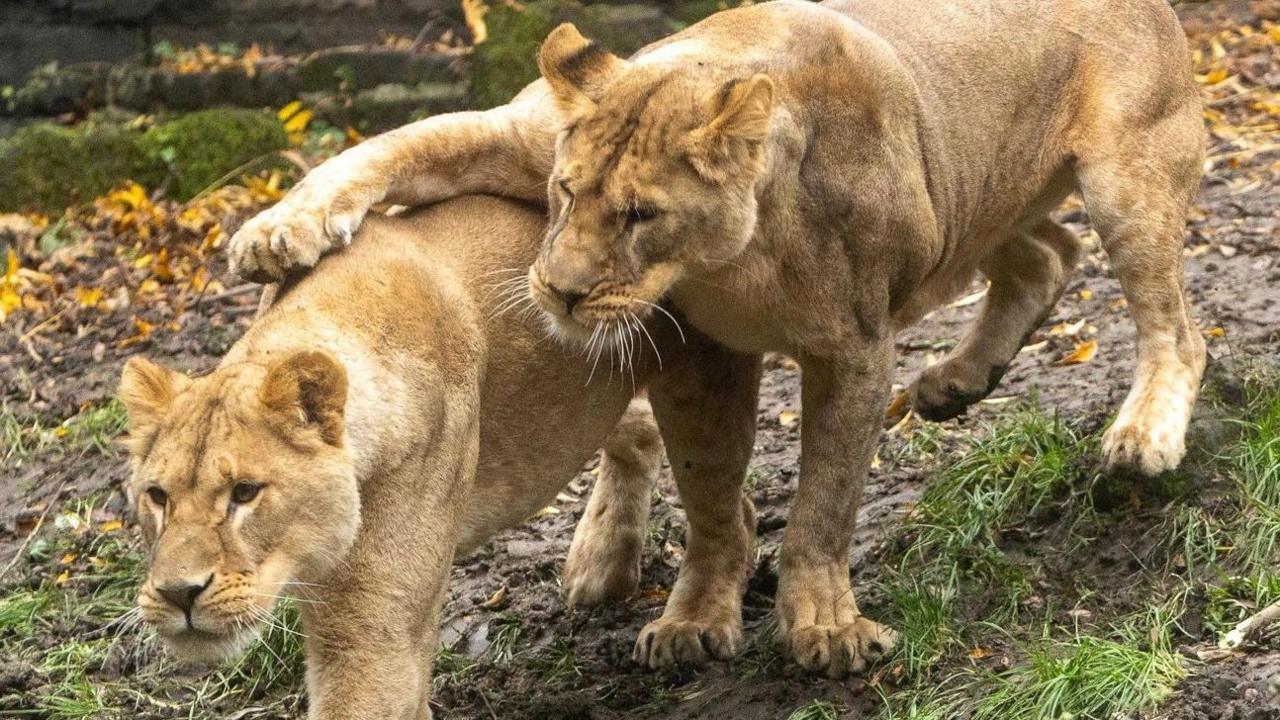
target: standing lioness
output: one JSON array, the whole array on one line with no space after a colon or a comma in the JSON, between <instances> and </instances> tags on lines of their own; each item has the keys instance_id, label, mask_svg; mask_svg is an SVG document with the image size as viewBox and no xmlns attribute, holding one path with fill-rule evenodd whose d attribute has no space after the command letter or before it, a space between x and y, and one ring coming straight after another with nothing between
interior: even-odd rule
<instances>
[{"instance_id":1,"label":"standing lioness","mask_svg":"<svg viewBox=\"0 0 1280 720\"><path fill-rule=\"evenodd\" d=\"M538 60L544 77L503 108L431 118L371 140L317 169L275 209L249 223L232 241L234 262L250 276L274 277L349 239L372 202L414 205L474 190L548 199L553 223L530 274L531 290L562 336L583 339L669 298L700 331L739 352L786 351L803 365L803 445L799 485L781 553L777 599L782 638L800 664L835 676L858 668L883 649L887 634L860 614L849 582L848 546L890 383L894 332L961 290L979 270L992 282L980 319L946 361L926 371L910 390L913 409L929 418L951 417L991 391L1027 336L1050 311L1075 266L1080 243L1048 215L1072 190L1079 190L1124 290L1139 333L1134 385L1102 444L1107 461L1155 474L1177 466L1204 365L1204 345L1183 298L1181 252L1185 209L1198 183L1202 153L1201 105L1181 28L1165 0L830 0L822 4L782 1L724 11L623 61L564 25L548 36ZM677 584L697 581L705 595L672 594L665 616L643 631L636 654L651 666L706 658L704 635L731 633L741 620L721 596L738 592L744 537L718 537L713 518L731 515L738 487L723 486L720 507L690 508L690 551ZM749 414L754 391L746 371L725 379L722 395ZM712 427L732 425L738 418L716 411L704 419Z\"/></svg>"},{"instance_id":2,"label":"standing lioness","mask_svg":"<svg viewBox=\"0 0 1280 720\"><path fill-rule=\"evenodd\" d=\"M129 412L133 475L128 490L153 556L138 599L145 619L182 658L211 661L241 649L281 595L299 596L306 643L310 717L325 720L422 720L431 716L427 703L443 585L454 557L548 505L597 447L606 446L596 492L578 528L562 578L570 603L589 604L626 595L637 586L650 494L663 450L646 402L631 397L652 373L636 349L624 383L617 367L593 369L574 353L544 339L541 320L503 311L512 267L518 278L536 253L544 215L508 201L468 197L407 217L367 222L359 247L325 261L314 273L284 288L213 373L194 379L136 358L126 364L119 393ZM671 456L707 475L744 462L751 442L722 458L702 455L700 414L718 374L735 371L742 360L688 331L683 343L673 329L647 329L650 354L661 350L665 370L649 387L653 404L668 428ZM717 518L715 531L749 536L754 530L750 505L734 502L731 517ZM690 494L691 504L719 502Z\"/></svg>"}]
</instances>

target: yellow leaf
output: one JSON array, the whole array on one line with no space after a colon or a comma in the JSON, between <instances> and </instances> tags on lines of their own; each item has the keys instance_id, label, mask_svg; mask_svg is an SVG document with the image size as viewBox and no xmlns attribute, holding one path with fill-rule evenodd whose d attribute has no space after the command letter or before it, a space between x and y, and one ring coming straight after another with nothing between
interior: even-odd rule
<instances>
[{"instance_id":1,"label":"yellow leaf","mask_svg":"<svg viewBox=\"0 0 1280 720\"><path fill-rule=\"evenodd\" d=\"M348 143L354 145L364 141L365 137L360 132L348 124L345 128L345 136Z\"/></svg>"},{"instance_id":2,"label":"yellow leaf","mask_svg":"<svg viewBox=\"0 0 1280 720\"><path fill-rule=\"evenodd\" d=\"M783 427L789 427L795 424L799 420L799 415L797 412L790 410L784 410L779 413L778 420Z\"/></svg>"},{"instance_id":3,"label":"yellow leaf","mask_svg":"<svg viewBox=\"0 0 1280 720\"><path fill-rule=\"evenodd\" d=\"M1086 321L1084 318L1074 323L1060 323L1049 330L1049 335L1054 336L1074 336L1078 335L1085 325Z\"/></svg>"},{"instance_id":4,"label":"yellow leaf","mask_svg":"<svg viewBox=\"0 0 1280 720\"><path fill-rule=\"evenodd\" d=\"M665 601L669 596L669 591L660 587L654 587L640 591L640 597L645 600L652 601Z\"/></svg>"},{"instance_id":5,"label":"yellow leaf","mask_svg":"<svg viewBox=\"0 0 1280 720\"><path fill-rule=\"evenodd\" d=\"M313 111L309 109L301 109L284 123L284 128L287 133L291 134L298 134L304 132L313 116Z\"/></svg>"},{"instance_id":6,"label":"yellow leaf","mask_svg":"<svg viewBox=\"0 0 1280 720\"><path fill-rule=\"evenodd\" d=\"M1224 81L1230 76L1229 72L1225 69L1218 68L1202 75L1197 75L1196 80L1205 85L1215 85Z\"/></svg>"},{"instance_id":7,"label":"yellow leaf","mask_svg":"<svg viewBox=\"0 0 1280 720\"><path fill-rule=\"evenodd\" d=\"M462 0L461 4L466 24L472 35L474 44L479 45L487 40L487 27L484 18L490 8L481 0Z\"/></svg>"},{"instance_id":8,"label":"yellow leaf","mask_svg":"<svg viewBox=\"0 0 1280 720\"><path fill-rule=\"evenodd\" d=\"M282 107L277 113L278 120L282 123L286 121L299 111L302 107L302 102L298 100L295 100Z\"/></svg>"},{"instance_id":9,"label":"yellow leaf","mask_svg":"<svg viewBox=\"0 0 1280 720\"><path fill-rule=\"evenodd\" d=\"M19 262L18 257L13 248L9 247L7 250L7 267L4 279L5 283L11 285L16 283L17 274L19 267Z\"/></svg>"},{"instance_id":10,"label":"yellow leaf","mask_svg":"<svg viewBox=\"0 0 1280 720\"><path fill-rule=\"evenodd\" d=\"M1218 338L1225 337L1225 332L1224 328L1220 327L1214 327L1205 331L1205 335L1209 337Z\"/></svg>"},{"instance_id":11,"label":"yellow leaf","mask_svg":"<svg viewBox=\"0 0 1280 720\"><path fill-rule=\"evenodd\" d=\"M1092 299L1093 295L1092 291L1088 289L1081 289L1078 294L1079 298L1086 301Z\"/></svg>"},{"instance_id":12,"label":"yellow leaf","mask_svg":"<svg viewBox=\"0 0 1280 720\"><path fill-rule=\"evenodd\" d=\"M149 267L154 260L154 256L150 254L146 254L134 260L133 266L138 269L143 269Z\"/></svg>"},{"instance_id":13,"label":"yellow leaf","mask_svg":"<svg viewBox=\"0 0 1280 720\"><path fill-rule=\"evenodd\" d=\"M123 522L117 519L104 522L100 524L99 529L102 533L108 533L120 530L123 526Z\"/></svg>"},{"instance_id":14,"label":"yellow leaf","mask_svg":"<svg viewBox=\"0 0 1280 720\"><path fill-rule=\"evenodd\" d=\"M63 438L67 436L71 431L65 426L60 426L55 429L54 432L55 437L59 438Z\"/></svg>"},{"instance_id":15,"label":"yellow leaf","mask_svg":"<svg viewBox=\"0 0 1280 720\"><path fill-rule=\"evenodd\" d=\"M69 581L70 577L70 570L64 570L56 577L55 583L60 586L65 584Z\"/></svg>"},{"instance_id":16,"label":"yellow leaf","mask_svg":"<svg viewBox=\"0 0 1280 720\"><path fill-rule=\"evenodd\" d=\"M990 656L993 654L990 649L978 646L980 647L975 647L968 652L968 657L972 660L976 661Z\"/></svg>"},{"instance_id":17,"label":"yellow leaf","mask_svg":"<svg viewBox=\"0 0 1280 720\"><path fill-rule=\"evenodd\" d=\"M507 586L502 586L489 597L485 602L481 604L482 608L491 610L500 607L504 602L507 596Z\"/></svg>"},{"instance_id":18,"label":"yellow leaf","mask_svg":"<svg viewBox=\"0 0 1280 720\"><path fill-rule=\"evenodd\" d=\"M76 302L83 308L97 307L102 300L103 292L101 288L87 288L79 285L75 290Z\"/></svg>"},{"instance_id":19,"label":"yellow leaf","mask_svg":"<svg viewBox=\"0 0 1280 720\"><path fill-rule=\"evenodd\" d=\"M77 554L68 552L60 559L59 564L64 565L69 565L74 562L77 558Z\"/></svg>"},{"instance_id":20,"label":"yellow leaf","mask_svg":"<svg viewBox=\"0 0 1280 720\"><path fill-rule=\"evenodd\" d=\"M1070 365L1081 364L1089 362L1096 356L1098 348L1096 340L1088 340L1078 344L1074 351L1062 358L1059 363L1063 365Z\"/></svg>"}]
</instances>

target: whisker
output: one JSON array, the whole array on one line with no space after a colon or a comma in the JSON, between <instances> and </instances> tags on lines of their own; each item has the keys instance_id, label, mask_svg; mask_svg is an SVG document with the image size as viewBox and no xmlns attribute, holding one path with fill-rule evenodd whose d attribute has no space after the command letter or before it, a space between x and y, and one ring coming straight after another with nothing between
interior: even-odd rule
<instances>
[{"instance_id":1,"label":"whisker","mask_svg":"<svg viewBox=\"0 0 1280 720\"><path fill-rule=\"evenodd\" d=\"M594 349L590 356L592 360L592 367L585 385L589 385L594 376L600 357L603 347L603 323L597 322L588 345L589 350Z\"/></svg>"},{"instance_id":2,"label":"whisker","mask_svg":"<svg viewBox=\"0 0 1280 720\"><path fill-rule=\"evenodd\" d=\"M661 355L652 336L645 325L644 321L630 311L627 311L629 316L636 324L647 339L655 354L658 364L660 372L663 365Z\"/></svg>"},{"instance_id":3,"label":"whisker","mask_svg":"<svg viewBox=\"0 0 1280 720\"><path fill-rule=\"evenodd\" d=\"M659 305L654 303L638 299L634 299L635 301L651 307L664 314L676 328L680 336L682 344L687 343L682 327L675 317L668 311Z\"/></svg>"}]
</instances>

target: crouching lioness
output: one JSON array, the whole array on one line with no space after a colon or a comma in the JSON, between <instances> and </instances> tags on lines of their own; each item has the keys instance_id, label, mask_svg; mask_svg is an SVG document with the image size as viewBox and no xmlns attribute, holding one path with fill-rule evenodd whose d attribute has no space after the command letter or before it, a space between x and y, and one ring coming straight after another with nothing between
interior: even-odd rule
<instances>
[{"instance_id":1,"label":"crouching lioness","mask_svg":"<svg viewBox=\"0 0 1280 720\"><path fill-rule=\"evenodd\" d=\"M214 372L194 379L135 357L125 366L119 395L129 410L133 475L127 488L153 555L138 600L145 618L180 657L209 662L240 651L280 596L299 595L307 645L310 718L429 719L429 678L444 584L454 557L534 513L551 501L597 447L605 447L601 476L571 549L563 580L571 603L588 604L623 595L635 588L651 489L663 449L647 402L632 395L651 376L646 359L661 349L666 372L650 389L656 406L699 397L700 377L681 368L717 368L716 351L694 336L673 344L659 327L644 329L647 357L633 344L642 329L608 338L619 351L592 364L544 338L545 328L532 314L502 313L509 268L521 279L537 251L545 221L542 213L493 198L465 198L404 218L381 218L367 223L359 247L328 259L299 282L285 286ZM725 526L740 534L752 529L749 503ZM678 422L672 422L675 449L683 446Z\"/></svg>"}]
</instances>

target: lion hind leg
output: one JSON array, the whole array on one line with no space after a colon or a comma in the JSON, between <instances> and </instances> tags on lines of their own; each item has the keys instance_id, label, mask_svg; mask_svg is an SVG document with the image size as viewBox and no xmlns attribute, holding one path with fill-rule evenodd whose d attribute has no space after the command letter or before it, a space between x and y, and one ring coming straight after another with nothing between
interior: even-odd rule
<instances>
[{"instance_id":1,"label":"lion hind leg","mask_svg":"<svg viewBox=\"0 0 1280 720\"><path fill-rule=\"evenodd\" d=\"M648 399L635 398L602 447L599 473L586 509L577 526L566 561L562 580L567 604L571 607L585 607L622 599L632 594L637 587L652 493L662 463L663 447Z\"/></svg>"},{"instance_id":2,"label":"lion hind leg","mask_svg":"<svg viewBox=\"0 0 1280 720\"><path fill-rule=\"evenodd\" d=\"M1139 131L1126 127L1115 146L1095 154L1081 154L1080 182L1088 212L1121 285L1137 330L1137 358L1130 392L1102 441L1106 467L1128 466L1150 476L1175 468L1185 453L1184 438L1205 365L1205 346L1185 296L1182 254L1186 209L1198 185L1203 131L1195 102L1180 112L1171 114Z\"/></svg>"},{"instance_id":3,"label":"lion hind leg","mask_svg":"<svg viewBox=\"0 0 1280 720\"><path fill-rule=\"evenodd\" d=\"M924 370L909 391L912 409L925 419L939 421L958 416L968 407L991 393L1031 333L1048 316L1071 276L1080 252L1080 242L1071 230L1049 219L1045 218L996 246L980 266L991 285L977 320L960 343L944 361Z\"/></svg>"}]
</instances>

